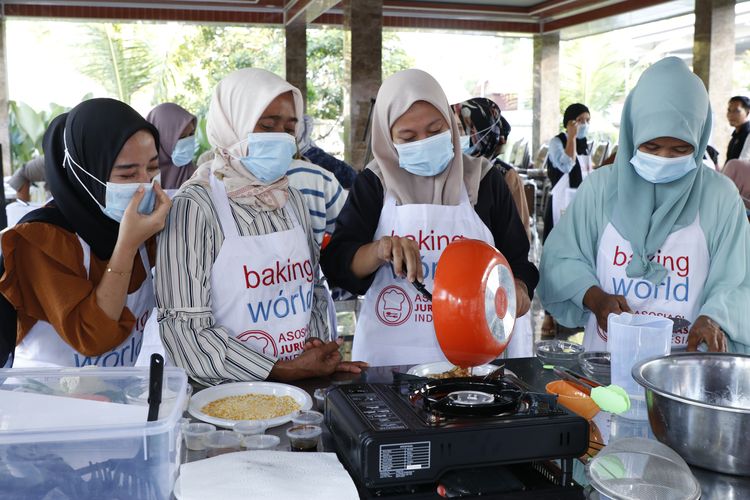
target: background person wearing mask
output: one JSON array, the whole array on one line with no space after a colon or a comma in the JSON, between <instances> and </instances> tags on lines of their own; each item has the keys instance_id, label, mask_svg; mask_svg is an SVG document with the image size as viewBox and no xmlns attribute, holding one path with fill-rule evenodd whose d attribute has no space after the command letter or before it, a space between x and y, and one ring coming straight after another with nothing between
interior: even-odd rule
<instances>
[{"instance_id":1,"label":"background person wearing mask","mask_svg":"<svg viewBox=\"0 0 750 500\"><path fill-rule=\"evenodd\" d=\"M735 159L746 160L750 160L750 147L747 140L750 133L750 98L743 96L735 96L730 99L728 103L727 114L727 119L730 125L735 129L732 134L727 150L726 162Z\"/></svg>"},{"instance_id":2,"label":"background person wearing mask","mask_svg":"<svg viewBox=\"0 0 750 500\"><path fill-rule=\"evenodd\" d=\"M581 187L574 202L546 242L541 264L540 298L545 307L565 326L585 326L584 346L587 351L606 351L608 314L628 312L687 319L691 325L673 334L672 348L694 350L704 341L711 351L747 352L750 341L747 325L750 318L750 270L748 263L750 232L744 207L734 185L723 175L701 166L712 125L710 103L703 83L678 57L668 57L647 68L627 98L622 112L618 154L614 165L597 169Z\"/></svg>"},{"instance_id":3,"label":"background person wearing mask","mask_svg":"<svg viewBox=\"0 0 750 500\"><path fill-rule=\"evenodd\" d=\"M129 366L134 364L141 346L143 327L155 303L150 270L154 255L148 256L145 246L162 227L170 206L169 198L153 179L158 173L158 132L134 110L122 102L110 99L90 99L53 120L44 136L47 183L55 200L29 215L37 222L22 222L2 235L2 252L6 271L0 280L0 291L17 311L17 343L14 367L55 366Z\"/></svg>"},{"instance_id":4,"label":"background person wearing mask","mask_svg":"<svg viewBox=\"0 0 750 500\"><path fill-rule=\"evenodd\" d=\"M161 103L148 113L147 119L160 133L159 162L162 187L172 198L182 184L190 178L196 170L196 166L193 161L196 149L196 142L195 135L197 118L180 106L174 103Z\"/></svg>"},{"instance_id":5,"label":"background person wearing mask","mask_svg":"<svg viewBox=\"0 0 750 500\"><path fill-rule=\"evenodd\" d=\"M483 156L500 170L513 197L521 221L529 238L529 211L524 190L523 182L513 166L505 162L499 157L510 133L510 125L501 114L499 106L493 101L487 98L480 97L471 99L451 106L455 116L459 130L462 150L465 154L475 157Z\"/></svg>"},{"instance_id":6,"label":"background person wearing mask","mask_svg":"<svg viewBox=\"0 0 750 500\"><path fill-rule=\"evenodd\" d=\"M273 379L287 381L329 374L336 370L360 372L358 364L341 362L337 342L306 343L313 338L329 341L327 300L319 284L318 261L319 247L313 235L307 208L302 194L290 186L286 175L296 151L295 133L302 118L303 101L300 91L272 73L257 69L242 69L225 77L214 91L207 116L207 135L216 157L199 168L195 176L177 194L159 242L156 278L156 289L161 337L169 357L199 383L213 385L229 380Z\"/></svg>"},{"instance_id":7,"label":"background person wearing mask","mask_svg":"<svg viewBox=\"0 0 750 500\"><path fill-rule=\"evenodd\" d=\"M547 203L543 221L544 223L543 242L545 242L557 222L571 200L571 190L577 189L591 169L591 157L589 152L587 135L590 119L589 109L584 104L576 103L567 107L564 113L563 124L566 130L549 140L547 165L547 174L552 187ZM545 316L541 329L543 338L555 336L556 326L554 317L545 311Z\"/></svg>"},{"instance_id":8,"label":"background person wearing mask","mask_svg":"<svg viewBox=\"0 0 750 500\"><path fill-rule=\"evenodd\" d=\"M502 174L484 158L474 158L462 154L457 124L443 91L435 79L423 71L412 69L399 72L385 80L379 91L373 113L372 148L375 158L357 178L338 220L334 234L322 257L323 270L332 283L354 293L366 295L356 326L352 357L379 366L431 362L443 359L431 319L417 317L406 305L415 303L419 294L410 283L423 280L428 290L432 289L433 271L444 248L441 244L420 244L405 235L435 234L435 241L449 241L458 236L482 240L498 248L507 257L516 279L517 315L528 312L531 295L538 279L537 269L528 261L529 243Z\"/></svg>"},{"instance_id":9,"label":"background person wearing mask","mask_svg":"<svg viewBox=\"0 0 750 500\"><path fill-rule=\"evenodd\" d=\"M551 196L548 202L544 220L544 239L546 240L555 224L566 207L567 196L565 192L566 188L577 189L591 170L591 156L588 150L587 135L590 119L590 112L585 105L578 103L570 105L566 108L563 119L563 124L565 131L552 138L549 143L547 166L547 174L552 186Z\"/></svg>"}]
</instances>

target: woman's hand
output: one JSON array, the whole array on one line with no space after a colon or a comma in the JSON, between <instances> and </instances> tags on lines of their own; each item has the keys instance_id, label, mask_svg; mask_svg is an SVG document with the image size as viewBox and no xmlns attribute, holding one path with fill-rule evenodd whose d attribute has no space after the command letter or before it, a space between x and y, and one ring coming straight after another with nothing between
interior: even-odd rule
<instances>
[{"instance_id":1,"label":"woman's hand","mask_svg":"<svg viewBox=\"0 0 750 500\"><path fill-rule=\"evenodd\" d=\"M144 187L138 189L128 205L121 221L118 236L118 243L132 249L136 249L147 240L164 228L166 218L172 203L168 196L156 181L153 188L156 198L154 209L151 214L146 215L138 213L138 207L145 195Z\"/></svg>"},{"instance_id":2,"label":"woman's hand","mask_svg":"<svg viewBox=\"0 0 750 500\"><path fill-rule=\"evenodd\" d=\"M394 236L385 236L378 240L364 245L358 249L351 263L351 270L359 279L363 279L375 272L386 262L392 262L393 271L396 276L407 278L411 282L416 281L423 282L423 269L417 243L409 238Z\"/></svg>"},{"instance_id":3,"label":"woman's hand","mask_svg":"<svg viewBox=\"0 0 750 500\"><path fill-rule=\"evenodd\" d=\"M383 236L377 243L377 254L379 259L384 262L391 262L395 274L400 277L405 278L410 282L416 281L423 282L423 270L418 245L414 240L407 238L395 236Z\"/></svg>"},{"instance_id":4,"label":"woman's hand","mask_svg":"<svg viewBox=\"0 0 750 500\"><path fill-rule=\"evenodd\" d=\"M726 352L728 348L724 332L720 329L719 325L707 316L699 316L690 329L688 336L688 342L687 351L697 351L699 344L704 342L707 344L709 352Z\"/></svg>"},{"instance_id":5,"label":"woman's hand","mask_svg":"<svg viewBox=\"0 0 750 500\"><path fill-rule=\"evenodd\" d=\"M571 138L575 138L577 137L578 127L578 122L574 120L571 120L567 123L566 128L566 133L567 137Z\"/></svg>"},{"instance_id":6,"label":"woman's hand","mask_svg":"<svg viewBox=\"0 0 750 500\"><path fill-rule=\"evenodd\" d=\"M515 279L516 303L516 317L519 318L524 315L528 312L531 306L531 301L529 297L528 290L526 285L522 280Z\"/></svg>"},{"instance_id":7,"label":"woman's hand","mask_svg":"<svg viewBox=\"0 0 750 500\"><path fill-rule=\"evenodd\" d=\"M593 286L587 290L582 303L595 314L599 328L606 332L608 318L611 313L620 314L624 312L632 312L625 297L621 295L612 295L605 292L597 286Z\"/></svg>"}]
</instances>

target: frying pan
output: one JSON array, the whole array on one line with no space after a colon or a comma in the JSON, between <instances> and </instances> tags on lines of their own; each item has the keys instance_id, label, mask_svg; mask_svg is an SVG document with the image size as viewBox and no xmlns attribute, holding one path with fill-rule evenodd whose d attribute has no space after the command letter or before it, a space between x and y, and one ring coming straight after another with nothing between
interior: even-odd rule
<instances>
[{"instance_id":1,"label":"frying pan","mask_svg":"<svg viewBox=\"0 0 750 500\"><path fill-rule=\"evenodd\" d=\"M496 359L508 345L515 320L516 300L514 278L507 260L497 249L480 240L462 239L453 242L447 246L441 255L436 268L432 298L432 313L437 340L446 358L455 365L463 367L477 366ZM427 292L420 283L414 285L423 293Z\"/></svg>"}]
</instances>

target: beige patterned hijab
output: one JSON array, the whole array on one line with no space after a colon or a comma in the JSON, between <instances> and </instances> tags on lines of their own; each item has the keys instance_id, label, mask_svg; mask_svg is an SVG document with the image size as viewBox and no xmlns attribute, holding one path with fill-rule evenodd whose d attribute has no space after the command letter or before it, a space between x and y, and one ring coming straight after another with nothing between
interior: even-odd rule
<instances>
[{"instance_id":1,"label":"beige patterned hijab","mask_svg":"<svg viewBox=\"0 0 750 500\"><path fill-rule=\"evenodd\" d=\"M252 175L235 157L244 157L248 150L247 138L270 103L278 96L288 92L292 92L299 128L303 121L303 102L301 92L296 88L277 75L262 69L246 68L234 72L225 77L217 86L211 99L207 116L206 133L215 155L212 161L202 164L190 182L197 182L207 184L211 173L224 181L229 198L234 201L257 209L270 211L284 206L288 198L288 181L286 175L271 184L265 184Z\"/></svg>"},{"instance_id":2,"label":"beige patterned hijab","mask_svg":"<svg viewBox=\"0 0 750 500\"><path fill-rule=\"evenodd\" d=\"M457 125L453 114L444 92L436 80L426 72L414 68L396 73L384 81L378 93L375 105L372 129L372 148L375 159L367 166L380 178L385 190L393 194L399 204L424 204L455 205L459 204L461 195L461 182L465 185L472 205L476 204L480 181L491 168L490 162L484 157L474 158L462 154ZM423 177L412 174L399 166L399 159L391 135L391 129L395 121L399 118L417 101L424 101L434 106L443 116L450 127L454 152L454 157L445 171L433 177Z\"/></svg>"}]
</instances>

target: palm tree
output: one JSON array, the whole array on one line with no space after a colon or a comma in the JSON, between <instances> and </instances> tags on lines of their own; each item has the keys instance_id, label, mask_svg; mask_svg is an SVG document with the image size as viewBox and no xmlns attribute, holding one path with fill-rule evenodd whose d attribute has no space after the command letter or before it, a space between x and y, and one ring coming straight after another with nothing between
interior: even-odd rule
<instances>
[{"instance_id":1,"label":"palm tree","mask_svg":"<svg viewBox=\"0 0 750 500\"><path fill-rule=\"evenodd\" d=\"M88 38L84 51L82 73L100 83L109 94L126 103L130 103L133 94L154 82L156 73L156 69L159 63L148 43L141 39L123 34L122 26L118 24L97 24L88 25Z\"/></svg>"}]
</instances>

